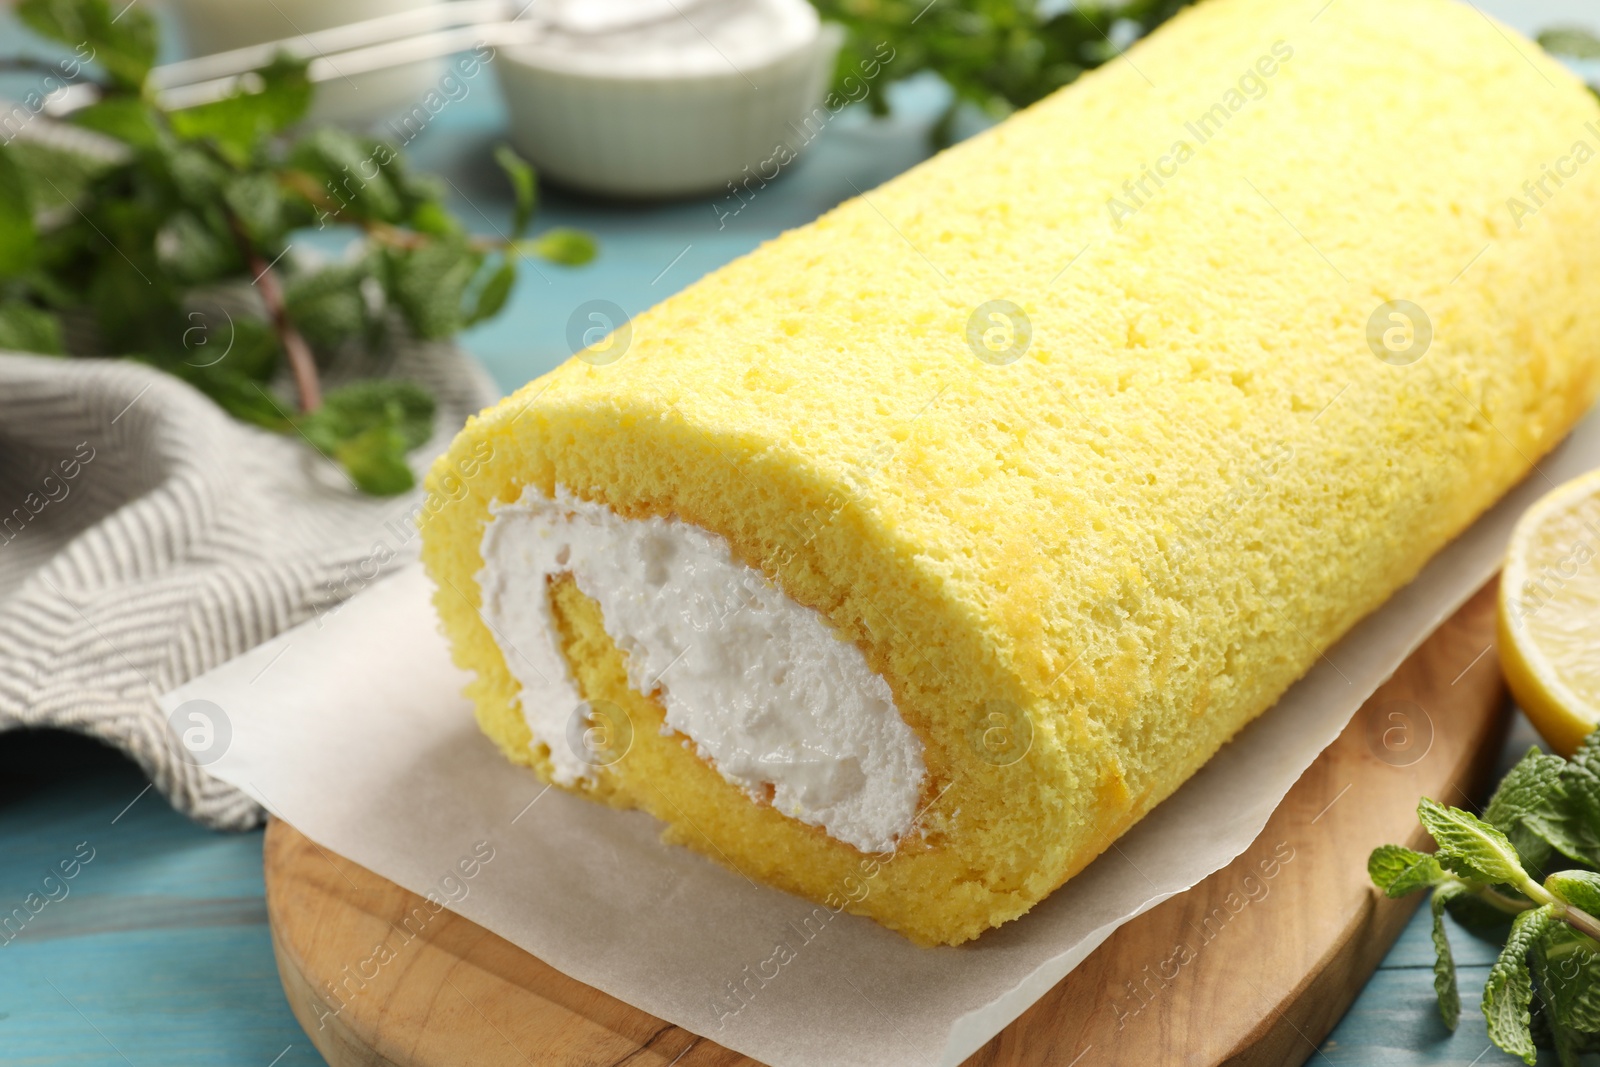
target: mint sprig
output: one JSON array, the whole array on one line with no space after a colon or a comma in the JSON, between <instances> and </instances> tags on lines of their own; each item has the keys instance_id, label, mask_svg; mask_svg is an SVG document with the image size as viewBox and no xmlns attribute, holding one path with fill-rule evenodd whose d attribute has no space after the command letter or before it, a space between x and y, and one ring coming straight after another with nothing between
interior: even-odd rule
<instances>
[{"instance_id":1,"label":"mint sprig","mask_svg":"<svg viewBox=\"0 0 1600 1067\"><path fill-rule=\"evenodd\" d=\"M956 111L965 103L996 119L1035 102L1122 54L1125 48L1174 16L1195 0L1080 0L1071 4L1040 3L1035 0L972 0L929 4L926 0L813 0L823 17L844 27L847 37L834 74L833 91L839 100L864 101L881 117L889 108L878 82L899 81L928 70L937 73L953 91L952 102L931 133L940 147L950 142ZM1551 54L1584 60L1600 58L1600 36L1582 27L1554 27L1538 35L1537 41Z\"/></svg>"},{"instance_id":2,"label":"mint sprig","mask_svg":"<svg viewBox=\"0 0 1600 1067\"><path fill-rule=\"evenodd\" d=\"M442 182L411 170L397 146L334 127L307 128L304 121L315 92L302 61L282 56L240 81L240 88L219 101L181 109L165 108L149 79L158 44L156 24L143 7L105 0L21 0L17 14L32 29L75 50L70 72L23 56L0 65L43 70L92 86L98 99L66 120L109 140L106 152L85 154L22 131L0 147L0 347L59 356L68 338L93 337L92 352L138 359L185 379L237 418L284 433L300 431L368 493L401 493L415 484L405 455L430 436L434 403L416 384L362 383L324 395L320 378L329 361L348 346L382 347L393 324L423 339L444 339L504 309L527 256L573 266L594 258L593 240L563 228L527 236L536 205L536 175L508 147L495 150L517 205L511 233L475 237L446 209ZM363 236L357 257L333 266L308 266L290 254L297 230L349 226ZM218 287L255 287L266 315L262 321L199 322L194 308ZM278 396L272 385L287 368L294 399Z\"/></svg>"},{"instance_id":3,"label":"mint sprig","mask_svg":"<svg viewBox=\"0 0 1600 1067\"><path fill-rule=\"evenodd\" d=\"M866 100L877 115L888 113L882 88L866 84L876 78L899 81L926 70L938 73L953 91L953 103L931 132L936 145L948 144L957 107L968 103L995 119L1039 100L1121 54L1126 45L1151 31L1195 0L1081 0L1073 4L1045 4L1030 0L972 0L929 4L926 0L813 0L824 18L842 25L848 32L835 74L834 91L842 100Z\"/></svg>"},{"instance_id":4,"label":"mint sprig","mask_svg":"<svg viewBox=\"0 0 1600 1067\"><path fill-rule=\"evenodd\" d=\"M1589 737L1570 761L1532 750L1507 774L1481 817L1423 798L1418 815L1437 846L1432 856L1392 844L1379 847L1369 856L1368 871L1375 884L1392 898L1431 887L1436 990L1442 1019L1453 1030L1459 1021L1460 1001L1453 959L1443 919L1446 912L1475 931L1504 937L1504 946L1488 977L1481 1003L1491 1039L1502 1049L1534 1065L1540 1043L1554 1048L1563 1064L1575 1063L1579 1052L1600 1048L1600 901L1600 848L1600 732ZM1531 872L1550 871L1541 881Z\"/></svg>"}]
</instances>

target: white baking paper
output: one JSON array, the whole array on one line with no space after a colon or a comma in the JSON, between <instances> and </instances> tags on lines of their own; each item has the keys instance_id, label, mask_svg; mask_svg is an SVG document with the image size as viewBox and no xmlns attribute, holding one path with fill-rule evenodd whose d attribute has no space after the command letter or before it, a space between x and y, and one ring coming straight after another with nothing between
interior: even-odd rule
<instances>
[{"instance_id":1,"label":"white baking paper","mask_svg":"<svg viewBox=\"0 0 1600 1067\"><path fill-rule=\"evenodd\" d=\"M676 1025L775 1066L958 1063L1019 1015L1123 923L1225 866L1251 844L1289 788L1375 689L1430 632L1497 571L1514 519L1551 486L1600 465L1600 417L1593 413L1537 471L1378 612L1350 634L1278 702L1106 854L1027 915L962 947L921 949L868 920L843 914L818 923L814 904L753 883L686 850L661 844L653 818L615 811L546 788L527 770L508 764L477 729L429 604L430 586L415 564L358 596L333 615L298 628L167 695L169 713L193 699L213 702L231 739L210 768L318 843L420 894L433 892L461 913L572 976ZM456 866L487 841L494 858L465 881ZM1076 1063L1085 1050L1060 1049L1058 1061Z\"/></svg>"}]
</instances>

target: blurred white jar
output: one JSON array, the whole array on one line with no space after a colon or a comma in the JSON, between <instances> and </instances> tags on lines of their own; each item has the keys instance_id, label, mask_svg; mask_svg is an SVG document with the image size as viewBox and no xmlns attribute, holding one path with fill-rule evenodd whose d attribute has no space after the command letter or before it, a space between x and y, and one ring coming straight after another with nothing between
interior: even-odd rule
<instances>
[{"instance_id":1,"label":"blurred white jar","mask_svg":"<svg viewBox=\"0 0 1600 1067\"><path fill-rule=\"evenodd\" d=\"M511 142L545 177L582 190L623 197L677 196L718 190L764 168L769 179L816 135L818 105L830 82L841 39L837 26L824 26L806 0L545 0L530 12L540 29L532 42L499 48L494 62L509 111Z\"/></svg>"},{"instance_id":2,"label":"blurred white jar","mask_svg":"<svg viewBox=\"0 0 1600 1067\"><path fill-rule=\"evenodd\" d=\"M167 0L182 27L191 56L207 55L284 39L393 14L436 6L445 0ZM444 72L443 61L423 61L391 69L335 78L318 85L310 119L362 126L408 110L433 87Z\"/></svg>"}]
</instances>

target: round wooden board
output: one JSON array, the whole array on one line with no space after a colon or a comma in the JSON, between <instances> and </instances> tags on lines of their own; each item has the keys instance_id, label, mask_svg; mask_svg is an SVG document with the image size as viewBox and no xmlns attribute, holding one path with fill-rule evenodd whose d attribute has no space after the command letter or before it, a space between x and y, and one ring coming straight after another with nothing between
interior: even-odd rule
<instances>
[{"instance_id":1,"label":"round wooden board","mask_svg":"<svg viewBox=\"0 0 1600 1067\"><path fill-rule=\"evenodd\" d=\"M1414 807L1423 794L1466 806L1482 786L1504 736L1505 702L1494 643L1494 587L1491 582L1410 658L1293 787L1251 849L1194 888L1122 927L1078 968L967 1062L976 1065L1110 1064L1299 1065L1315 1051L1404 926L1417 900L1389 901L1374 892L1365 875L1365 856L1381 842L1424 844ZM333 1067L531 1064L708 1067L755 1062L575 981L488 931L450 912L441 913L396 968L384 968L334 1015L318 990L337 980L348 961L364 958L421 899L317 845L283 822L271 823L264 843L267 901L278 967L292 1011Z\"/></svg>"}]
</instances>

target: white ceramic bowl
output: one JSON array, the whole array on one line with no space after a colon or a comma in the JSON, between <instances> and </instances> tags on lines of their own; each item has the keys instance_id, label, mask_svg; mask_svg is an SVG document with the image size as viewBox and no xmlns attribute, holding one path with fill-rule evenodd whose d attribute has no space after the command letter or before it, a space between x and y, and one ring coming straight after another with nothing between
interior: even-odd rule
<instances>
[{"instance_id":1,"label":"white ceramic bowl","mask_svg":"<svg viewBox=\"0 0 1600 1067\"><path fill-rule=\"evenodd\" d=\"M818 107L830 81L842 37L836 26L823 26L807 0L745 0L739 3L701 3L639 28L610 33L551 30L533 43L499 49L494 62L510 114L510 140L544 177L583 191L628 198L671 197L724 189L757 173L769 181L814 137L829 114Z\"/></svg>"}]
</instances>

